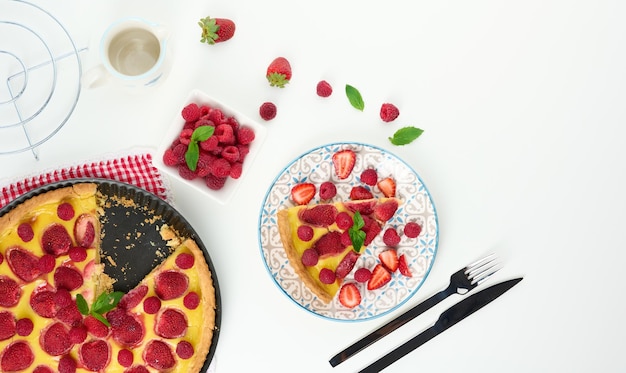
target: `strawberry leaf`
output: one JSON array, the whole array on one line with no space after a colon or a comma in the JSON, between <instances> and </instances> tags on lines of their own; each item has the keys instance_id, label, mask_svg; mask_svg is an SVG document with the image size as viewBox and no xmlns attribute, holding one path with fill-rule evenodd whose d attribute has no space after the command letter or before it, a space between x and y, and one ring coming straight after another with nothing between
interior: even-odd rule
<instances>
[{"instance_id":1,"label":"strawberry leaf","mask_svg":"<svg viewBox=\"0 0 626 373\"><path fill-rule=\"evenodd\" d=\"M389 137L390 142L394 145L405 145L410 143L419 137L424 131L415 127L409 126L400 129L396 131L393 137Z\"/></svg>"},{"instance_id":2,"label":"strawberry leaf","mask_svg":"<svg viewBox=\"0 0 626 373\"><path fill-rule=\"evenodd\" d=\"M348 232L352 243L353 249L355 252L359 253L365 241L366 233L360 228L363 228L365 224L363 219L359 211L356 211L353 217L353 226L349 228Z\"/></svg>"},{"instance_id":3,"label":"strawberry leaf","mask_svg":"<svg viewBox=\"0 0 626 373\"><path fill-rule=\"evenodd\" d=\"M359 91L354 87L347 84L346 83L345 89L346 95L351 105L358 110L363 111L364 109L364 102L362 97Z\"/></svg>"},{"instance_id":4,"label":"strawberry leaf","mask_svg":"<svg viewBox=\"0 0 626 373\"><path fill-rule=\"evenodd\" d=\"M81 296L83 295L79 293L77 294L76 295L76 304L79 311L82 315L88 315L89 313L89 307L87 302L83 296Z\"/></svg>"}]
</instances>

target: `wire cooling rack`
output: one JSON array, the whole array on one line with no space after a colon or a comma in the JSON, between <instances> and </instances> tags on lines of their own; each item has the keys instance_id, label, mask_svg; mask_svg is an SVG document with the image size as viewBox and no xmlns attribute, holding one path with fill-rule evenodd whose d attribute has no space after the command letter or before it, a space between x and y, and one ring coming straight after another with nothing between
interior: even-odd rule
<instances>
[{"instance_id":1,"label":"wire cooling rack","mask_svg":"<svg viewBox=\"0 0 626 373\"><path fill-rule=\"evenodd\" d=\"M52 14L35 4L20 0L0 0L0 154L8 154L29 151L38 159L36 148L56 134L68 120L74 110L80 96L82 68L79 53L87 48L78 49L65 27Z\"/></svg>"}]
</instances>

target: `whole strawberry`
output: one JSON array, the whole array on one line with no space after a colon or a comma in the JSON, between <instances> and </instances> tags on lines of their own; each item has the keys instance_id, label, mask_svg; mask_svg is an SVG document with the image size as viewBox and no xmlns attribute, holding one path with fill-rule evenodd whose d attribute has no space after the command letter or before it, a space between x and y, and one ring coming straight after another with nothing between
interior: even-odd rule
<instances>
[{"instance_id":1,"label":"whole strawberry","mask_svg":"<svg viewBox=\"0 0 626 373\"><path fill-rule=\"evenodd\" d=\"M278 57L270 63L267 69L266 77L270 84L270 86L275 86L280 88L284 88L285 84L289 83L292 76L292 70L289 62L286 58L282 57Z\"/></svg>"},{"instance_id":2,"label":"whole strawberry","mask_svg":"<svg viewBox=\"0 0 626 373\"><path fill-rule=\"evenodd\" d=\"M212 45L216 43L224 42L232 38L235 32L236 27L234 22L232 20L223 18L213 18L207 17L201 19L198 23L202 30L202 35L201 42Z\"/></svg>"}]
</instances>

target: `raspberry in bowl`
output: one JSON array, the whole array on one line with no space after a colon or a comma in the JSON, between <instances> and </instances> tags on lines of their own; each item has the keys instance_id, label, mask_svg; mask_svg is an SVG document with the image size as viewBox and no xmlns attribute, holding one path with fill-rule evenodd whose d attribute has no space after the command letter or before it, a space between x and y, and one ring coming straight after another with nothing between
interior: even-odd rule
<instances>
[{"instance_id":1,"label":"raspberry in bowl","mask_svg":"<svg viewBox=\"0 0 626 373\"><path fill-rule=\"evenodd\" d=\"M225 204L231 199L254 159L266 135L266 129L246 116L198 90L193 90L181 106L172 124L168 130L155 156L154 162L158 169L169 177L191 186L221 203Z\"/></svg>"}]
</instances>

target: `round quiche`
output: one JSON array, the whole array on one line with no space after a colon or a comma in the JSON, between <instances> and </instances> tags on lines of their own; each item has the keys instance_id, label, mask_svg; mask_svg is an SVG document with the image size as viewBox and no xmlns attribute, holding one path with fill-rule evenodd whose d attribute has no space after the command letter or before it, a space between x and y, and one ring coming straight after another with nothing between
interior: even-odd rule
<instances>
[{"instance_id":1,"label":"round quiche","mask_svg":"<svg viewBox=\"0 0 626 373\"><path fill-rule=\"evenodd\" d=\"M103 260L104 226L110 201L98 191L98 184L93 182L79 182L37 194L15 205L0 217L0 372L117 372L132 373L166 371L171 372L200 372L211 349L216 323L216 291L212 273L202 250L193 238L185 237L167 225L157 227L167 254L128 292L114 290L116 279L106 274L107 268L117 264L110 260ZM133 250L155 250L140 247Z\"/></svg>"}]
</instances>

